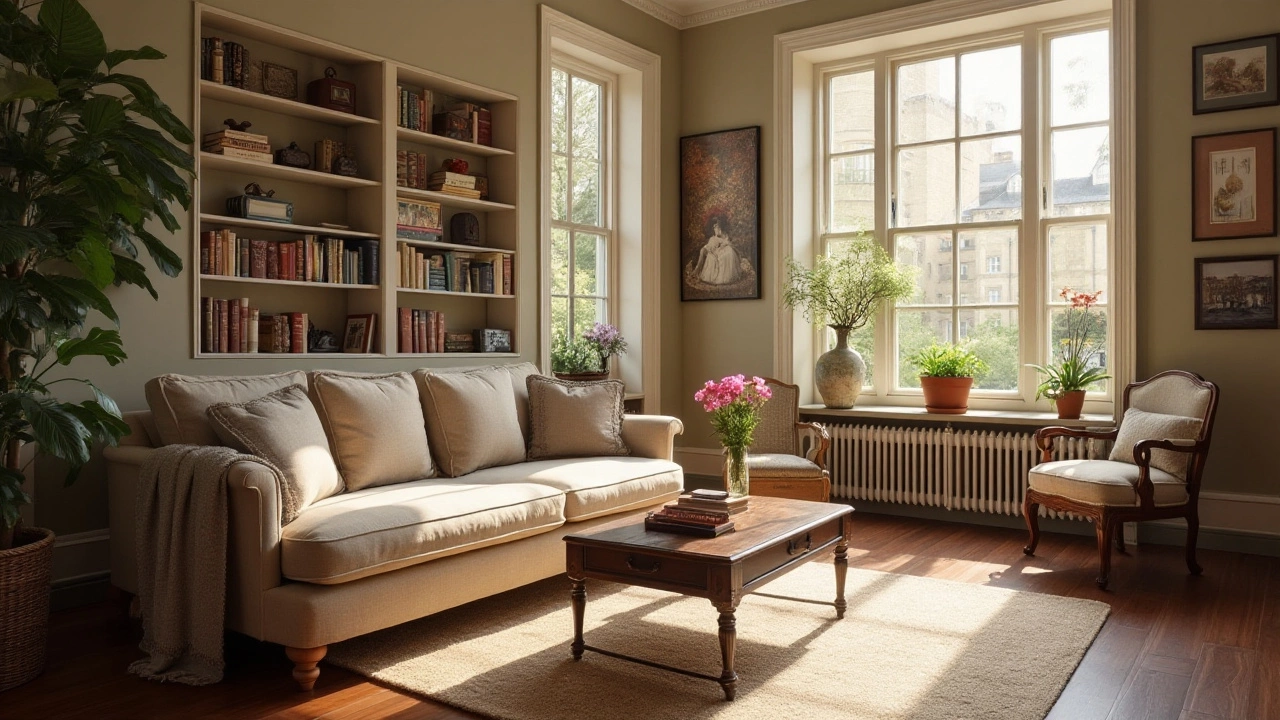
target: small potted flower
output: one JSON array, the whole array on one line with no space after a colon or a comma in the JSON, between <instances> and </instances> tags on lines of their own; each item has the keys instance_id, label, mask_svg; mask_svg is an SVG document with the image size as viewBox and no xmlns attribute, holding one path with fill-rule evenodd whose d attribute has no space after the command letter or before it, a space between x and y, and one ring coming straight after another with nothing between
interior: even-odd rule
<instances>
[{"instance_id":1,"label":"small potted flower","mask_svg":"<svg viewBox=\"0 0 1280 720\"><path fill-rule=\"evenodd\" d=\"M1101 350L1094 338L1095 334L1104 331L1098 315L1092 309L1099 301L1102 291L1092 293L1076 292L1065 286L1058 296L1071 304L1065 314L1065 336L1060 340L1058 362L1046 366L1030 365L1044 377L1037 388L1036 399L1049 398L1054 402L1060 419L1078 419L1082 412L1086 391L1091 385L1111 377L1097 361Z\"/></svg>"},{"instance_id":2,"label":"small potted flower","mask_svg":"<svg viewBox=\"0 0 1280 720\"><path fill-rule=\"evenodd\" d=\"M707 381L694 397L710 415L713 428L724 449L725 462L724 471L725 489L735 496L749 495L749 478L746 459L747 449L753 442L753 434L760 421L760 410L771 397L771 391L762 377L753 377L750 381L742 374L722 378L719 382Z\"/></svg>"},{"instance_id":3,"label":"small potted flower","mask_svg":"<svg viewBox=\"0 0 1280 720\"><path fill-rule=\"evenodd\" d=\"M909 361L919 369L926 410L931 413L946 414L964 414L967 410L968 399L973 383L988 372L988 365L968 348L959 345L934 343L911 357Z\"/></svg>"},{"instance_id":4,"label":"small potted flower","mask_svg":"<svg viewBox=\"0 0 1280 720\"><path fill-rule=\"evenodd\" d=\"M627 348L627 344L617 327L607 323L595 323L592 328L582 333L581 337L572 339L560 333L553 339L551 353L552 372L559 379L578 381L597 381L609 378L609 361L612 356L624 354Z\"/></svg>"}]
</instances>

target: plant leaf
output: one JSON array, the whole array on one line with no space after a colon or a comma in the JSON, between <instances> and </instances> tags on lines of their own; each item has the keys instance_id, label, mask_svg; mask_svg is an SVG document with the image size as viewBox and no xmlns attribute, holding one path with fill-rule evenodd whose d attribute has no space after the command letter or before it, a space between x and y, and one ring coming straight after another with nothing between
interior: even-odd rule
<instances>
[{"instance_id":1,"label":"plant leaf","mask_svg":"<svg viewBox=\"0 0 1280 720\"><path fill-rule=\"evenodd\" d=\"M0 264L8 264L19 259L32 250L42 248L56 242L56 236L46 228L32 227L26 227L15 225L0 225Z\"/></svg>"},{"instance_id":2,"label":"plant leaf","mask_svg":"<svg viewBox=\"0 0 1280 720\"><path fill-rule=\"evenodd\" d=\"M96 239L87 235L76 246L76 252L72 253L70 257L71 261L84 275L86 279L98 288L104 288L115 280L114 255L106 244L105 237L99 234L101 239Z\"/></svg>"},{"instance_id":3,"label":"plant leaf","mask_svg":"<svg viewBox=\"0 0 1280 720\"><path fill-rule=\"evenodd\" d=\"M73 465L82 465L89 460L89 446L90 430L65 407L52 398L36 398L30 395L22 395L19 401L25 418L30 423L32 436L40 446L41 452L67 461Z\"/></svg>"},{"instance_id":4,"label":"plant leaf","mask_svg":"<svg viewBox=\"0 0 1280 720\"><path fill-rule=\"evenodd\" d=\"M45 78L20 72L7 67L0 67L0 104L6 104L21 99L30 99L44 101L55 100L58 96L58 87Z\"/></svg>"},{"instance_id":5,"label":"plant leaf","mask_svg":"<svg viewBox=\"0 0 1280 720\"><path fill-rule=\"evenodd\" d=\"M183 265L181 258L161 241L150 233L144 230L138 229L135 234L141 239L160 271L171 277L175 277L181 272Z\"/></svg>"},{"instance_id":6,"label":"plant leaf","mask_svg":"<svg viewBox=\"0 0 1280 720\"><path fill-rule=\"evenodd\" d=\"M126 120L125 107L119 98L108 96L94 96L84 101L80 108L80 121L86 132L92 135L98 135L121 127Z\"/></svg>"},{"instance_id":7,"label":"plant leaf","mask_svg":"<svg viewBox=\"0 0 1280 720\"><path fill-rule=\"evenodd\" d=\"M51 43L50 65L59 75L69 69L92 70L97 68L106 55L106 46L100 29L88 11L76 0L44 0L38 14L38 23L49 32Z\"/></svg>"},{"instance_id":8,"label":"plant leaf","mask_svg":"<svg viewBox=\"0 0 1280 720\"><path fill-rule=\"evenodd\" d=\"M119 254L114 255L116 279L115 284L126 283L140 287L148 291L153 299L158 299L158 295L147 274L145 267L137 261Z\"/></svg>"},{"instance_id":9,"label":"plant leaf","mask_svg":"<svg viewBox=\"0 0 1280 720\"><path fill-rule=\"evenodd\" d=\"M62 365L68 365L74 358L82 356L99 356L105 358L111 366L117 365L127 357L123 350L121 337L118 331L93 327L84 337L67 339L56 347L57 362Z\"/></svg>"},{"instance_id":10,"label":"plant leaf","mask_svg":"<svg viewBox=\"0 0 1280 720\"><path fill-rule=\"evenodd\" d=\"M126 61L133 60L155 60L164 59L166 55L153 47L145 44L144 46L135 50L114 50L107 53L105 59L108 70L112 69L116 66Z\"/></svg>"}]
</instances>

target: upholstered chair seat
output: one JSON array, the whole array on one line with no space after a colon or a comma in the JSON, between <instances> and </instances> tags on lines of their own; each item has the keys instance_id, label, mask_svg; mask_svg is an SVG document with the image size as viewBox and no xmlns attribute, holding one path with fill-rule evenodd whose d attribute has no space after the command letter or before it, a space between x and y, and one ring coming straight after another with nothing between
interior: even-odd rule
<instances>
[{"instance_id":1,"label":"upholstered chair seat","mask_svg":"<svg viewBox=\"0 0 1280 720\"><path fill-rule=\"evenodd\" d=\"M1104 460L1065 460L1038 464L1029 471L1029 487L1039 492L1059 496L1092 505L1138 506L1140 502L1136 489L1140 478L1140 469L1134 464ZM1153 487L1153 504L1158 507L1185 503L1188 497L1185 482L1157 468L1151 468L1151 480Z\"/></svg>"},{"instance_id":2,"label":"upholstered chair seat","mask_svg":"<svg viewBox=\"0 0 1280 720\"><path fill-rule=\"evenodd\" d=\"M820 424L799 422L799 386L765 378L772 392L772 398L764 404L747 460L751 494L826 502L830 495L830 479L825 467L829 436Z\"/></svg>"}]
</instances>

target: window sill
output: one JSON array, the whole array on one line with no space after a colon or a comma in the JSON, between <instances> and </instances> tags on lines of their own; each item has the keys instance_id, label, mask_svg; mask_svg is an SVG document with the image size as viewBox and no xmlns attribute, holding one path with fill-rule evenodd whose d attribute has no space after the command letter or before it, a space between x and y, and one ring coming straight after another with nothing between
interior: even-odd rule
<instances>
[{"instance_id":1,"label":"window sill","mask_svg":"<svg viewBox=\"0 0 1280 720\"><path fill-rule=\"evenodd\" d=\"M945 423L960 423L1032 427L1063 426L1075 428L1094 427L1112 427L1115 423L1112 416L1101 414L1083 414L1080 419L1073 420L1059 419L1055 413L1043 412L969 409L966 414L954 415L929 413L922 407L879 405L858 406L851 409L831 409L819 404L800 405L800 415L806 419L872 419Z\"/></svg>"}]
</instances>

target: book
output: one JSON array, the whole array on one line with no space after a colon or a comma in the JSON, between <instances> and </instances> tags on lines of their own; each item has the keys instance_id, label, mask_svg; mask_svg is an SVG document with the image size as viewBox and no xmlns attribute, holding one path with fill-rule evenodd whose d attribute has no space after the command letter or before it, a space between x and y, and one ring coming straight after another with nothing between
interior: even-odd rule
<instances>
[{"instance_id":1,"label":"book","mask_svg":"<svg viewBox=\"0 0 1280 720\"><path fill-rule=\"evenodd\" d=\"M715 526L692 525L667 521L660 518L653 513L645 518L644 524L646 531L652 531L691 535L701 537L715 537L734 530L734 522L728 522Z\"/></svg>"},{"instance_id":2,"label":"book","mask_svg":"<svg viewBox=\"0 0 1280 720\"><path fill-rule=\"evenodd\" d=\"M274 160L271 152L258 152L230 147L222 147L212 150L205 150L212 154L221 155L234 158L248 160L268 164L273 164Z\"/></svg>"},{"instance_id":3,"label":"book","mask_svg":"<svg viewBox=\"0 0 1280 720\"><path fill-rule=\"evenodd\" d=\"M239 130L234 130L229 128L225 128L212 133L206 133L202 138L203 143L217 142L224 140L232 140L248 142L269 145L269 136L262 134Z\"/></svg>"},{"instance_id":4,"label":"book","mask_svg":"<svg viewBox=\"0 0 1280 720\"><path fill-rule=\"evenodd\" d=\"M664 517L717 524L729 521L731 513L726 510L722 511L694 508L676 503L666 504L659 514Z\"/></svg>"}]
</instances>

